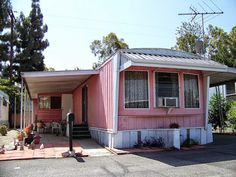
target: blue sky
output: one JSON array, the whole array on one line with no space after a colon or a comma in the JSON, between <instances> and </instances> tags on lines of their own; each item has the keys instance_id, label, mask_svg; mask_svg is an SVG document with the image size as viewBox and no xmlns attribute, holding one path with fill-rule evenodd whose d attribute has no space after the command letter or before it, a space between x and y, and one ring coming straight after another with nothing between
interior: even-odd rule
<instances>
[{"instance_id":1,"label":"blue sky","mask_svg":"<svg viewBox=\"0 0 236 177\"><path fill-rule=\"evenodd\" d=\"M40 0L41 10L44 16L44 21L48 26L48 32L45 37L49 40L50 46L44 52L46 66L55 68L57 70L71 69L78 67L81 69L92 69L92 64L98 60L91 52L89 46L94 39L99 39L111 32L115 32L119 38L123 38L130 48L169 48L174 46L176 41L176 28L184 21L190 21L190 17L184 16L178 16L178 13L185 12L190 12L189 8L191 5L203 12L201 6L207 11L215 10L220 11L212 4L211 0L136 0L47 0ZM230 31L232 27L236 25L236 0L212 0L218 6L223 10L224 14L215 17L211 16L206 18L206 26L210 24L221 27L226 31ZM28 15L31 8L31 0L12 0L13 9L19 12L23 11L25 15ZM197 21L201 22L199 18L196 18ZM20 13L15 13L16 17Z\"/></svg>"}]
</instances>

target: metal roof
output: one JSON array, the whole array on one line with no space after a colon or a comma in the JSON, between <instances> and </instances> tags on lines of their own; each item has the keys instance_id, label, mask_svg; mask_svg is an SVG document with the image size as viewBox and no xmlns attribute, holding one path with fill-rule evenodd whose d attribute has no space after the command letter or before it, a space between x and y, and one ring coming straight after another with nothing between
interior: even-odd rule
<instances>
[{"instance_id":1,"label":"metal roof","mask_svg":"<svg viewBox=\"0 0 236 177\"><path fill-rule=\"evenodd\" d=\"M187 52L170 49L160 48L134 48L132 49L126 49L120 50L124 53L142 54L149 55L156 55L170 57L179 57L184 58L201 59L206 59L202 57L202 56Z\"/></svg>"},{"instance_id":2,"label":"metal roof","mask_svg":"<svg viewBox=\"0 0 236 177\"><path fill-rule=\"evenodd\" d=\"M80 70L76 71L62 71L44 72L46 71L38 72L25 72L21 73L23 79L31 98L33 99L38 97L38 94L45 93L62 93L71 92L77 87L85 81L92 75L98 74L98 70Z\"/></svg>"},{"instance_id":3,"label":"metal roof","mask_svg":"<svg viewBox=\"0 0 236 177\"><path fill-rule=\"evenodd\" d=\"M227 66L200 56L190 53L179 51L168 49L127 49L121 51L121 55L123 59L121 62L121 65L124 65L127 61L131 61L133 66L137 65L141 66L143 63L143 66L150 66L170 68L189 69L203 70L212 71L224 71L227 67Z\"/></svg>"}]
</instances>

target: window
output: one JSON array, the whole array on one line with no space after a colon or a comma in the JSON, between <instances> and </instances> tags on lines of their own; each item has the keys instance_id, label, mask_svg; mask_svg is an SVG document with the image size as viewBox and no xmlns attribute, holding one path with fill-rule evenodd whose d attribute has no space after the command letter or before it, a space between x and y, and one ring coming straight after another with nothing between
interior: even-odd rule
<instances>
[{"instance_id":1,"label":"window","mask_svg":"<svg viewBox=\"0 0 236 177\"><path fill-rule=\"evenodd\" d=\"M168 106L173 107L177 107L178 105L179 92L178 73L157 72L156 72L155 75L155 89L156 101L156 105L159 107L164 107Z\"/></svg>"},{"instance_id":2,"label":"window","mask_svg":"<svg viewBox=\"0 0 236 177\"><path fill-rule=\"evenodd\" d=\"M42 109L61 109L61 97L59 96L51 96L53 97L47 96L40 96L39 99L39 108Z\"/></svg>"},{"instance_id":3,"label":"window","mask_svg":"<svg viewBox=\"0 0 236 177\"><path fill-rule=\"evenodd\" d=\"M147 108L149 107L148 92L148 72L146 71L125 71L125 108Z\"/></svg>"},{"instance_id":4,"label":"window","mask_svg":"<svg viewBox=\"0 0 236 177\"><path fill-rule=\"evenodd\" d=\"M229 94L235 94L236 93L235 82L230 82L226 83L226 92L227 96Z\"/></svg>"},{"instance_id":5,"label":"window","mask_svg":"<svg viewBox=\"0 0 236 177\"><path fill-rule=\"evenodd\" d=\"M184 74L184 94L185 104L185 108L199 108L199 95L198 80L198 76L196 75L188 74Z\"/></svg>"}]
</instances>

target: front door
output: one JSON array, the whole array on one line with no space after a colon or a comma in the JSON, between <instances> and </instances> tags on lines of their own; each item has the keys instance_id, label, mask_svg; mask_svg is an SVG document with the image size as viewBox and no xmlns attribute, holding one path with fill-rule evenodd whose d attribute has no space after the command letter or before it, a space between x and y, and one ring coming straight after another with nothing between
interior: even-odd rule
<instances>
[{"instance_id":1,"label":"front door","mask_svg":"<svg viewBox=\"0 0 236 177\"><path fill-rule=\"evenodd\" d=\"M62 120L66 119L67 114L68 112L72 112L73 110L73 101L72 94L62 94Z\"/></svg>"},{"instance_id":2,"label":"front door","mask_svg":"<svg viewBox=\"0 0 236 177\"><path fill-rule=\"evenodd\" d=\"M82 89L82 123L83 123L87 124L88 122L88 117L87 113L88 107L87 90L87 86L84 86Z\"/></svg>"}]
</instances>

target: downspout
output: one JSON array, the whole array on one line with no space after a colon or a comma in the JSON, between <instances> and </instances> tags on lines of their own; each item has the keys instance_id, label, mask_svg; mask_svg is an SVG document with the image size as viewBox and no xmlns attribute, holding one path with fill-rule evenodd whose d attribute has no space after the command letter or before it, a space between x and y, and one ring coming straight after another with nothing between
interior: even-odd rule
<instances>
[{"instance_id":1,"label":"downspout","mask_svg":"<svg viewBox=\"0 0 236 177\"><path fill-rule=\"evenodd\" d=\"M206 76L204 79L205 83L204 81L205 89L205 130L207 130L208 126L208 117L209 105L208 107L209 101L209 94L210 80L210 76Z\"/></svg>"},{"instance_id":2,"label":"downspout","mask_svg":"<svg viewBox=\"0 0 236 177\"><path fill-rule=\"evenodd\" d=\"M118 108L119 100L118 102L119 96L119 80L120 70L119 72L120 64L120 58L121 60L120 55L121 57L119 50L116 55L114 57L112 61L113 63L113 78L112 76L113 80L113 129L112 133L116 134L118 130Z\"/></svg>"}]
</instances>

